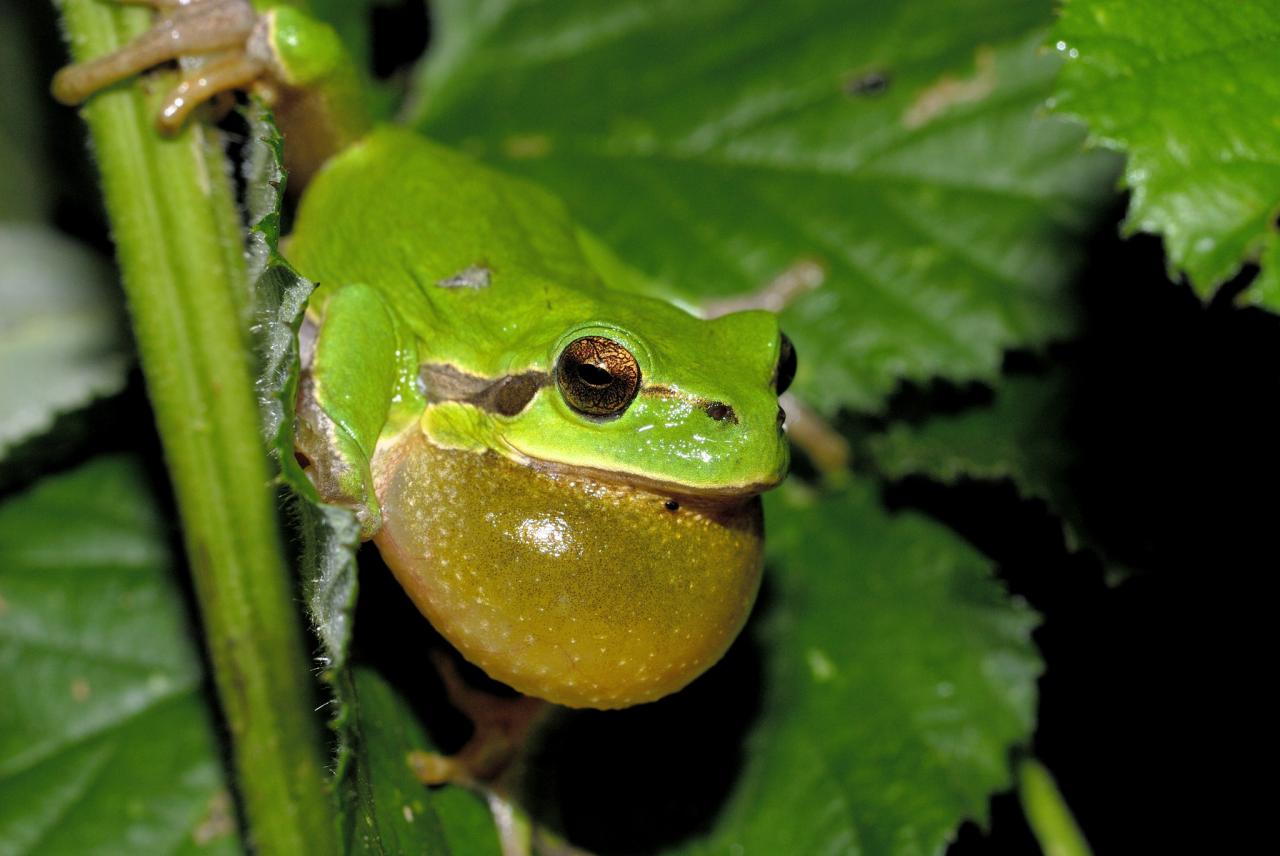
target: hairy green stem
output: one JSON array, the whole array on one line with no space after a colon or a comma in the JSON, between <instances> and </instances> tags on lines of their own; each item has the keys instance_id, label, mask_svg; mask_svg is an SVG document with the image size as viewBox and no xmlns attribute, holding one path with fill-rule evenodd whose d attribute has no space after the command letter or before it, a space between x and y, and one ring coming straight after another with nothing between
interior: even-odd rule
<instances>
[{"instance_id":1,"label":"hairy green stem","mask_svg":"<svg viewBox=\"0 0 1280 856\"><path fill-rule=\"evenodd\" d=\"M1036 760L1029 758L1022 761L1019 767L1019 794L1027 820L1040 845L1045 856L1091 856L1091 850L1048 770Z\"/></svg>"},{"instance_id":2,"label":"hairy green stem","mask_svg":"<svg viewBox=\"0 0 1280 856\"><path fill-rule=\"evenodd\" d=\"M93 98L83 111L91 132L143 372L156 417L177 502L218 693L231 736L238 784L254 849L267 854L320 854L337 851L335 828L323 770L325 758L289 571L283 558L274 496L254 398L247 323L248 294L242 252L242 235L228 181L228 164L213 133L195 123L174 139L161 139L154 126L155 108L137 81L129 81ZM63 21L77 61L117 48L149 24L148 12L139 7L118 7L95 0L62 0Z\"/></svg>"}]
</instances>

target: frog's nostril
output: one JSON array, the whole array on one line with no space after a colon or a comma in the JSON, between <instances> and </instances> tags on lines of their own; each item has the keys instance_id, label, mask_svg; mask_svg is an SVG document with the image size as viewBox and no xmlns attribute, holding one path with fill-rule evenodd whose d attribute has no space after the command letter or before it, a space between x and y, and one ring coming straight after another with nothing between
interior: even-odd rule
<instances>
[{"instance_id":1,"label":"frog's nostril","mask_svg":"<svg viewBox=\"0 0 1280 856\"><path fill-rule=\"evenodd\" d=\"M731 406L723 402L716 401L708 403L705 407L705 411L709 417L717 421L726 421L734 424L738 424L738 419L734 410Z\"/></svg>"},{"instance_id":2,"label":"frog's nostril","mask_svg":"<svg viewBox=\"0 0 1280 856\"><path fill-rule=\"evenodd\" d=\"M777 413L777 425L780 430L784 426L786 419L786 411L779 405Z\"/></svg>"}]
</instances>

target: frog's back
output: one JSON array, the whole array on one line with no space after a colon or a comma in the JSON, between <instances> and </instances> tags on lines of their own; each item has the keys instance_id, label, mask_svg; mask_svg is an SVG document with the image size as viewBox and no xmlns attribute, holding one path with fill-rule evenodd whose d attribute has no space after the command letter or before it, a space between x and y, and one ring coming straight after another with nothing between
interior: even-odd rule
<instances>
[{"instance_id":1,"label":"frog's back","mask_svg":"<svg viewBox=\"0 0 1280 856\"><path fill-rule=\"evenodd\" d=\"M598 285L583 258L573 223L560 200L530 183L492 171L471 158L407 131L388 127L379 129L329 163L306 189L288 248L289 258L304 275L320 284L312 304L321 308L334 287L358 282L378 288L420 337L427 338L437 329L481 328L527 313L538 314L550 302L562 308L567 300L586 299ZM462 324L441 314L454 312L460 301L443 299L444 292L465 289L486 297L462 302L471 314Z\"/></svg>"}]
</instances>

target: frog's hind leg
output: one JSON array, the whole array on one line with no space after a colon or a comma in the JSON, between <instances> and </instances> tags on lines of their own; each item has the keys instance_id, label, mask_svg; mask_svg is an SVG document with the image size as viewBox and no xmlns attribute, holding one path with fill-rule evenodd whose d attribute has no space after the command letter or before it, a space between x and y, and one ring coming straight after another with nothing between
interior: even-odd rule
<instances>
[{"instance_id":1,"label":"frog's hind leg","mask_svg":"<svg viewBox=\"0 0 1280 856\"><path fill-rule=\"evenodd\" d=\"M531 732L549 711L548 703L531 697L502 698L469 686L461 675L453 658L439 649L432 649L429 655L443 682L449 702L472 721L474 729L472 736L456 754L449 756L419 750L410 753L408 760L413 773L425 785L453 784L465 787L479 794L488 806L497 830L503 856L591 856L583 851L572 849L536 826L524 810L517 805L509 791L512 781L517 778Z\"/></svg>"},{"instance_id":2,"label":"frog's hind leg","mask_svg":"<svg viewBox=\"0 0 1280 856\"><path fill-rule=\"evenodd\" d=\"M449 702L470 719L475 729L473 735L455 755L449 756L423 752L414 753L411 763L417 776L424 784L435 785L450 783L483 789L500 781L522 754L530 733L548 710L547 702L528 696L502 698L469 686L461 676L453 659L439 649L428 652L444 684Z\"/></svg>"},{"instance_id":3,"label":"frog's hind leg","mask_svg":"<svg viewBox=\"0 0 1280 856\"><path fill-rule=\"evenodd\" d=\"M250 41L261 19L248 0L192 0L184 4L177 0L123 0L134 5L146 5L157 9L162 16L151 29L127 45L107 55L64 68L55 75L52 87L55 98L66 104L78 104L97 91L163 63L191 56L210 56L211 60L200 69L190 71L167 98L157 123L166 132L176 131L193 108L222 92L247 86L267 72L267 60L251 49Z\"/></svg>"}]
</instances>

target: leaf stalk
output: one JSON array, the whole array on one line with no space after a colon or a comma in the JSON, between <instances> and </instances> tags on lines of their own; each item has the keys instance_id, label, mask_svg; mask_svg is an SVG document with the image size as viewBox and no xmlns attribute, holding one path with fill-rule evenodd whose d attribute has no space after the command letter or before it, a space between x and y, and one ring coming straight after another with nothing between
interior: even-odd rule
<instances>
[{"instance_id":1,"label":"leaf stalk","mask_svg":"<svg viewBox=\"0 0 1280 856\"><path fill-rule=\"evenodd\" d=\"M1093 856L1089 846L1048 769L1036 759L1026 758L1019 764L1019 794L1027 820L1045 856Z\"/></svg>"}]
</instances>

